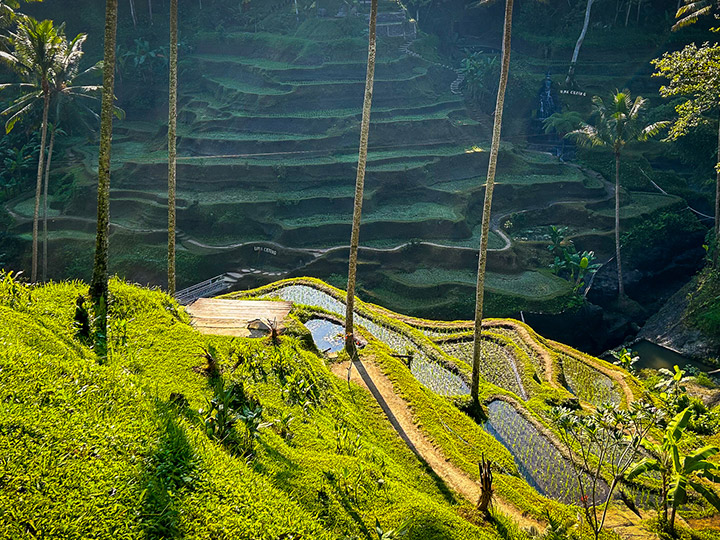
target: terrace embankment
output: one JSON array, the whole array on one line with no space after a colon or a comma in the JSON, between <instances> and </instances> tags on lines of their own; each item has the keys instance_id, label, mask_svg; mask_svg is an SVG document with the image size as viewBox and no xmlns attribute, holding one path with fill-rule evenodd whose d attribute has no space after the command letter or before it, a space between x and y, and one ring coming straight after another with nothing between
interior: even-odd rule
<instances>
[{"instance_id":1,"label":"terrace embankment","mask_svg":"<svg viewBox=\"0 0 720 540\"><path fill-rule=\"evenodd\" d=\"M240 273L239 287L258 286L278 276L314 275L340 284L346 270L345 249L349 236L366 55L363 18L345 20L309 18L291 32L250 32L242 28L225 28L223 34L199 34L182 57L178 151L178 271L180 288L227 271ZM458 74L438 59L433 39L420 33L416 40L383 37L379 43L361 241L359 291L366 297L396 310L434 318L457 318L470 316L489 141L489 118L468 111L463 96L451 91ZM551 224L571 224L576 243L607 257L612 248L606 236L612 226L607 185L592 173L513 143L501 146L490 248L487 312L491 315L515 315L519 310L558 313L571 301L571 286L544 270L543 249L527 230ZM164 95L152 85L135 84L129 72L117 87L120 104L127 109L127 119L116 123L113 151L111 270L136 281L162 284L165 278L166 164L164 98L136 99L143 92ZM50 244L51 276L89 277L94 227L94 217L96 150L83 139L69 139L66 156L56 171L59 184L69 188L51 198ZM29 256L32 207L29 194L7 204L15 223L7 244L19 261ZM632 195L623 214L624 225L677 201L672 197L639 198ZM395 10L391 2L381 2L381 10Z\"/></svg>"}]
</instances>

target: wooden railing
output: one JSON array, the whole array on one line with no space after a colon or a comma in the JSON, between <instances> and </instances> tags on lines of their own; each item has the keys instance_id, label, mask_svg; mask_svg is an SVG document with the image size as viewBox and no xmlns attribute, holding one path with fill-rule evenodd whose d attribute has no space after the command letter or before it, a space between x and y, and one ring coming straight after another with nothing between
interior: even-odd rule
<instances>
[{"instance_id":1,"label":"wooden railing","mask_svg":"<svg viewBox=\"0 0 720 540\"><path fill-rule=\"evenodd\" d=\"M186 305L191 303L198 299L213 296L230 288L234 281L227 277L225 273L179 291L175 292L175 299L181 304Z\"/></svg>"}]
</instances>

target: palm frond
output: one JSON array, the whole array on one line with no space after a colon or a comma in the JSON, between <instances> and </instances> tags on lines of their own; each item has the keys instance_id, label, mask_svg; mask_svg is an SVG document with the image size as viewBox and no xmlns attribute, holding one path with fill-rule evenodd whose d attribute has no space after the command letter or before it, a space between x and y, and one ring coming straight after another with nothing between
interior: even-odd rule
<instances>
[{"instance_id":1,"label":"palm frond","mask_svg":"<svg viewBox=\"0 0 720 540\"><path fill-rule=\"evenodd\" d=\"M646 140L657 135L661 131L671 125L673 123L670 121L659 121L644 127L641 131L640 140Z\"/></svg>"},{"instance_id":2,"label":"palm frond","mask_svg":"<svg viewBox=\"0 0 720 540\"><path fill-rule=\"evenodd\" d=\"M0 92L7 89L26 90L37 88L37 86L33 84L27 83L4 83L0 85Z\"/></svg>"},{"instance_id":3,"label":"palm frond","mask_svg":"<svg viewBox=\"0 0 720 540\"><path fill-rule=\"evenodd\" d=\"M5 125L6 134L10 133L14 127L15 124L36 105L37 101L33 101L28 103L24 108L18 111L9 118Z\"/></svg>"},{"instance_id":4,"label":"palm frond","mask_svg":"<svg viewBox=\"0 0 720 540\"><path fill-rule=\"evenodd\" d=\"M702 483L694 481L689 481L689 483L693 489L702 495L715 509L720 510L720 497L712 490L703 485Z\"/></svg>"},{"instance_id":5,"label":"palm frond","mask_svg":"<svg viewBox=\"0 0 720 540\"><path fill-rule=\"evenodd\" d=\"M678 20L671 28L672 32L695 23L702 16L709 14L713 7L712 0L700 0L695 2L690 2L680 7L677 11L675 16Z\"/></svg>"},{"instance_id":6,"label":"palm frond","mask_svg":"<svg viewBox=\"0 0 720 540\"><path fill-rule=\"evenodd\" d=\"M16 100L7 108L0 113L3 116L7 115L12 114L16 111L24 107L29 102L39 101L39 99L42 95L41 92L33 92L35 93L26 94L22 96Z\"/></svg>"}]
</instances>

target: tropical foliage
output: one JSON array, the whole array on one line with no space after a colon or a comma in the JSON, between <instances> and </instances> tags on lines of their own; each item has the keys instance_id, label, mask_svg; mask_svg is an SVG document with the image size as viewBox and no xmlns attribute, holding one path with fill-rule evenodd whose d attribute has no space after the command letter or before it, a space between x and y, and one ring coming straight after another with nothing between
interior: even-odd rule
<instances>
[{"instance_id":1,"label":"tropical foliage","mask_svg":"<svg viewBox=\"0 0 720 540\"><path fill-rule=\"evenodd\" d=\"M578 252L572 241L566 239L567 227L550 226L548 232L551 244L546 247L553 257L553 261L550 266L553 273L569 280L573 285L573 292L580 293L586 287L586 279L593 275L602 265L594 262L597 258L593 251Z\"/></svg>"},{"instance_id":2,"label":"tropical foliage","mask_svg":"<svg viewBox=\"0 0 720 540\"><path fill-rule=\"evenodd\" d=\"M640 360L640 357L635 354L632 350L625 347L623 347L619 350L610 352L615 359L613 363L621 367L630 373L634 373L635 369L634 365Z\"/></svg>"},{"instance_id":3,"label":"tropical foliage","mask_svg":"<svg viewBox=\"0 0 720 540\"><path fill-rule=\"evenodd\" d=\"M692 413L691 408L686 408L674 417L665 430L662 441L658 443L647 440L642 444L653 456L647 457L632 466L626 473L627 479L632 479L644 473L656 472L661 476L661 501L664 521L668 523L671 533L675 534L675 519L678 508L688 501L688 489L692 488L720 512L720 498L704 480L715 482L720 481L720 472L717 465L710 460L720 449L714 446L706 446L690 452L686 451L680 441L690 421ZM668 522L668 507L671 507L671 514Z\"/></svg>"},{"instance_id":4,"label":"tropical foliage","mask_svg":"<svg viewBox=\"0 0 720 540\"><path fill-rule=\"evenodd\" d=\"M563 408L553 409L555 423L560 431L560 437L569 454L581 494L581 502L586 520L592 529L597 540L605 522L611 499L620 480L633 464L639 454L641 443L658 420L659 414L653 407L641 402L635 402L626 410L619 410L614 406L602 406L589 415ZM606 467L609 481L605 480Z\"/></svg>"},{"instance_id":5,"label":"tropical foliage","mask_svg":"<svg viewBox=\"0 0 720 540\"><path fill-rule=\"evenodd\" d=\"M655 75L668 79L669 83L660 88L660 92L663 97L674 97L679 96L686 99L675 107L677 115L670 128L668 140L675 140L702 124L718 121L718 131L720 135L720 122L716 116L720 113L720 44L711 45L707 42L699 47L694 44L687 45L681 50L668 53L652 61L657 70ZM716 239L720 238L720 167L716 164L715 223L714 228ZM709 119L707 113L714 113L715 118ZM718 139L718 147L720 150L720 139ZM715 160L720 162L720 157Z\"/></svg>"},{"instance_id":6,"label":"tropical foliage","mask_svg":"<svg viewBox=\"0 0 720 540\"><path fill-rule=\"evenodd\" d=\"M639 96L633 101L628 90L612 94L610 104L606 105L603 99L599 96L593 96L593 124L583 123L580 128L570 133L569 136L576 137L581 144L604 147L611 149L615 159L615 243L616 251L615 255L618 278L618 294L622 300L625 295L624 290L620 243L620 161L622 151L629 142L641 140L646 140L660 132L669 122L662 121L642 126L641 114L648 101Z\"/></svg>"}]
</instances>

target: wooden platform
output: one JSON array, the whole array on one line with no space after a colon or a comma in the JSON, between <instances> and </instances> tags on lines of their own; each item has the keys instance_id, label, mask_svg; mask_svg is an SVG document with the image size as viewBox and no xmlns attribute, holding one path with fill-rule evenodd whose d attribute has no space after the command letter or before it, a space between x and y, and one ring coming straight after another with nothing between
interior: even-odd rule
<instances>
[{"instance_id":1,"label":"wooden platform","mask_svg":"<svg viewBox=\"0 0 720 540\"><path fill-rule=\"evenodd\" d=\"M200 298L186 308L191 317L191 325L204 334L221 335L241 337L254 337L258 335L257 331L248 330L248 324L254 320L271 321L276 320L280 330L285 328L284 322L292 307L292 303L283 301L237 300Z\"/></svg>"}]
</instances>

